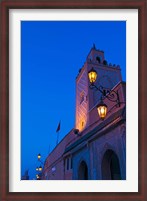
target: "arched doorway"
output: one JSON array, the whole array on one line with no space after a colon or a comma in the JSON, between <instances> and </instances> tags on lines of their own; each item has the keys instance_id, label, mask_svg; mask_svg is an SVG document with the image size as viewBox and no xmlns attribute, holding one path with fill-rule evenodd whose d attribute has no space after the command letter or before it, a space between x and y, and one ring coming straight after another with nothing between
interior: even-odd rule
<instances>
[{"instance_id":1,"label":"arched doorway","mask_svg":"<svg viewBox=\"0 0 147 201\"><path fill-rule=\"evenodd\" d=\"M102 162L102 179L105 180L121 180L120 166L118 157L114 151L109 149L109 150L106 151L103 157Z\"/></svg>"},{"instance_id":2,"label":"arched doorway","mask_svg":"<svg viewBox=\"0 0 147 201\"><path fill-rule=\"evenodd\" d=\"M85 161L82 161L79 166L78 173L78 179L81 180L88 180L88 169L87 165Z\"/></svg>"}]
</instances>

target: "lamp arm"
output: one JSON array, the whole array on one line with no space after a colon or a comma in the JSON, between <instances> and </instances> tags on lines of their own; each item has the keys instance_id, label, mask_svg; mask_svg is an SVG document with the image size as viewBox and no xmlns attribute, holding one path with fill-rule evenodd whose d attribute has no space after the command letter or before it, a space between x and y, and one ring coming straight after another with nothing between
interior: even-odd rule
<instances>
[{"instance_id":1,"label":"lamp arm","mask_svg":"<svg viewBox=\"0 0 147 201\"><path fill-rule=\"evenodd\" d=\"M120 100L118 91L110 90L111 91L107 91L107 93L105 97L109 100L113 102L116 102L120 108Z\"/></svg>"},{"instance_id":2,"label":"lamp arm","mask_svg":"<svg viewBox=\"0 0 147 201\"><path fill-rule=\"evenodd\" d=\"M95 89L94 88L103 94L103 87L100 85L98 88L94 83L90 83L92 84L88 87L91 89Z\"/></svg>"},{"instance_id":3,"label":"lamp arm","mask_svg":"<svg viewBox=\"0 0 147 201\"><path fill-rule=\"evenodd\" d=\"M97 87L93 82L89 87L91 88L89 89L94 89L94 88L100 92L101 92L102 95L102 99L108 98L107 99L113 102L116 102L119 106L120 108L120 100L118 90L117 92L108 88L106 88L100 85Z\"/></svg>"},{"instance_id":4,"label":"lamp arm","mask_svg":"<svg viewBox=\"0 0 147 201\"><path fill-rule=\"evenodd\" d=\"M118 106L118 103L117 103L109 109L108 113L112 113L111 112L114 108ZM119 102L120 106L122 104L126 104L126 102Z\"/></svg>"}]
</instances>

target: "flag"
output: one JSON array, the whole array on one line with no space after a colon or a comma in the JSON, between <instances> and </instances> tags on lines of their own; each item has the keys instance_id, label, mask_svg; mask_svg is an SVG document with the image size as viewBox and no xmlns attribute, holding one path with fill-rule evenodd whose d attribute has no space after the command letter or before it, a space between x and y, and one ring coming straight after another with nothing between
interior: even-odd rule
<instances>
[{"instance_id":1,"label":"flag","mask_svg":"<svg viewBox=\"0 0 147 201\"><path fill-rule=\"evenodd\" d=\"M60 129L60 121L56 130L57 133Z\"/></svg>"}]
</instances>

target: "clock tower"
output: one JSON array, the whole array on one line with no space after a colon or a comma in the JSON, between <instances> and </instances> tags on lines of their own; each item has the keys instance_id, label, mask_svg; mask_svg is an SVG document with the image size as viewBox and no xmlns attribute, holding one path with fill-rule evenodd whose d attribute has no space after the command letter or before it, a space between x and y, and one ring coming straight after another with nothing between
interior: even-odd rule
<instances>
[{"instance_id":1,"label":"clock tower","mask_svg":"<svg viewBox=\"0 0 147 201\"><path fill-rule=\"evenodd\" d=\"M96 49L95 45L93 45L82 68L79 71L79 73L76 79L76 115L75 128L80 130L80 132L86 128L87 126L91 125L90 111L97 105L100 100L101 96L101 93L97 91L93 90L92 91L89 87L90 84L88 78L88 71L92 69L93 67L95 71L96 70L98 76L95 84L98 86L102 85L104 87L108 88L112 88L117 84L122 81L121 72L120 67L117 65L108 64L106 60L105 59L104 52L101 50Z\"/></svg>"}]
</instances>

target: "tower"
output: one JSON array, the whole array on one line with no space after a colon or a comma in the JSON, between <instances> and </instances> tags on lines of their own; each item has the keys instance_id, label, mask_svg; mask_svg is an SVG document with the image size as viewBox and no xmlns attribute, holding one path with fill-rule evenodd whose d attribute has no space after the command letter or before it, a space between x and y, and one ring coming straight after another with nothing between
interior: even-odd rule
<instances>
[{"instance_id":1,"label":"tower","mask_svg":"<svg viewBox=\"0 0 147 201\"><path fill-rule=\"evenodd\" d=\"M110 64L108 65L107 61L105 60L105 56L103 51L96 49L95 45L94 44L90 51L83 66L80 70L78 75L76 79L76 117L75 128L80 130L81 131L91 124L90 117L90 111L97 105L100 100L101 96L101 93L97 91L93 90L92 91L89 87L90 84L88 78L88 71L93 67L97 72L98 76L96 82L96 86L102 86L108 88L112 88L117 84L122 81L121 72L120 68L121 67Z\"/></svg>"}]
</instances>

